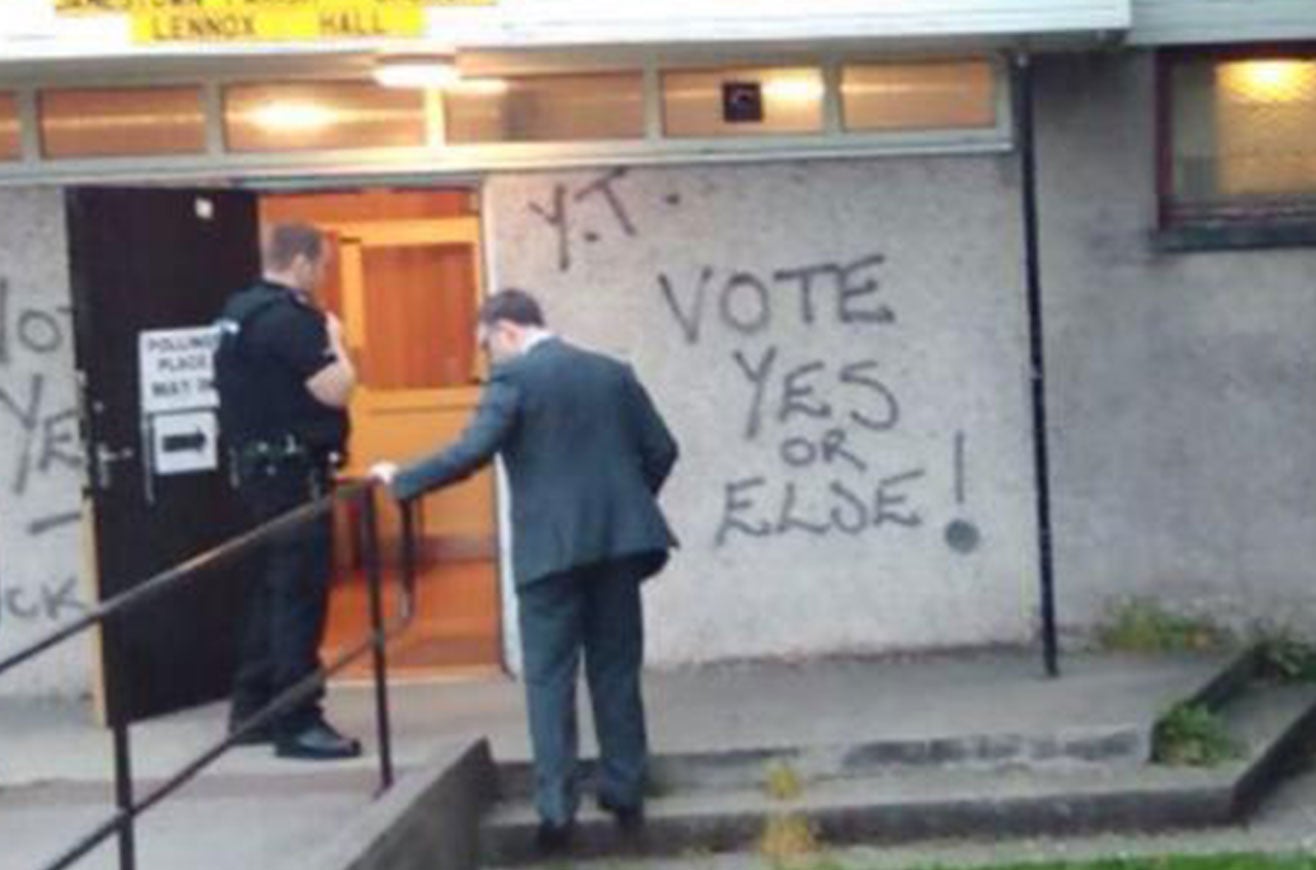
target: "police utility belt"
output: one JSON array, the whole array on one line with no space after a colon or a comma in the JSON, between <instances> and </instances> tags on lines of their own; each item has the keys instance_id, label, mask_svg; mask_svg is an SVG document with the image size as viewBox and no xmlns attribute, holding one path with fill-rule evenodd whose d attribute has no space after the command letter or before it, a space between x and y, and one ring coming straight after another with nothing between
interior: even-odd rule
<instances>
[{"instance_id":1,"label":"police utility belt","mask_svg":"<svg viewBox=\"0 0 1316 870\"><path fill-rule=\"evenodd\" d=\"M232 460L231 467L234 471L237 484L260 477L271 477L283 474L306 473L327 474L341 464L341 455L333 451L314 450L299 438L289 434L281 437L248 441L232 449Z\"/></svg>"}]
</instances>

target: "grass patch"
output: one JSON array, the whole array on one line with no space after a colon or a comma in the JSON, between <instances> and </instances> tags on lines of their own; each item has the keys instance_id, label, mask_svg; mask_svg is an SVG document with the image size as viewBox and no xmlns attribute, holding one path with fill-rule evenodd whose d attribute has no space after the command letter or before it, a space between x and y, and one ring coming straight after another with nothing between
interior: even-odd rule
<instances>
[{"instance_id":1,"label":"grass patch","mask_svg":"<svg viewBox=\"0 0 1316 870\"><path fill-rule=\"evenodd\" d=\"M776 800L792 800L799 797L803 792L803 785L799 776L790 765L782 761L777 760L768 764L765 771L764 789L768 796Z\"/></svg>"},{"instance_id":2,"label":"grass patch","mask_svg":"<svg viewBox=\"0 0 1316 870\"><path fill-rule=\"evenodd\" d=\"M817 828L807 815L797 812L783 812L768 818L756 844L756 851L769 866L789 870L840 870L831 866L819 856L821 849ZM766 766L763 787L768 797L780 801L790 801L800 797L805 789L802 779L791 765L781 760L774 760Z\"/></svg>"},{"instance_id":3,"label":"grass patch","mask_svg":"<svg viewBox=\"0 0 1316 870\"><path fill-rule=\"evenodd\" d=\"M1205 706L1184 703L1175 706L1157 722L1153 734L1152 756L1155 763L1179 766L1213 766L1240 756L1242 750L1229 734L1221 717Z\"/></svg>"},{"instance_id":4,"label":"grass patch","mask_svg":"<svg viewBox=\"0 0 1316 870\"><path fill-rule=\"evenodd\" d=\"M1316 682L1316 646L1296 638L1286 629L1259 632L1256 639L1259 672L1260 676L1285 682Z\"/></svg>"},{"instance_id":5,"label":"grass patch","mask_svg":"<svg viewBox=\"0 0 1316 870\"><path fill-rule=\"evenodd\" d=\"M1209 855L1164 855L1140 857L1127 856L1086 861L1032 861L1006 864L974 865L975 870L1316 870L1316 855L1299 854L1285 855L1267 855L1251 853ZM831 857L797 866L799 870L864 870L864 864L839 862ZM966 865L924 864L915 866L910 870L949 870Z\"/></svg>"},{"instance_id":6,"label":"grass patch","mask_svg":"<svg viewBox=\"0 0 1316 870\"><path fill-rule=\"evenodd\" d=\"M805 866L811 870L821 870L824 863L815 857L821 848L815 827L806 816L796 813L786 813L769 818L757 844L757 853L774 867L800 868Z\"/></svg>"},{"instance_id":7,"label":"grass patch","mask_svg":"<svg viewBox=\"0 0 1316 870\"><path fill-rule=\"evenodd\" d=\"M1215 650L1230 646L1233 641L1232 633L1207 619L1195 619L1168 612L1153 599L1136 597L1122 600L1108 607L1106 620L1097 630L1097 639L1104 650L1142 653Z\"/></svg>"},{"instance_id":8,"label":"grass patch","mask_svg":"<svg viewBox=\"0 0 1316 870\"><path fill-rule=\"evenodd\" d=\"M1268 855L1241 853L1217 855L1174 855L1135 857L1131 856L1084 861L1031 862L992 866L981 870L1316 870L1316 855Z\"/></svg>"}]
</instances>

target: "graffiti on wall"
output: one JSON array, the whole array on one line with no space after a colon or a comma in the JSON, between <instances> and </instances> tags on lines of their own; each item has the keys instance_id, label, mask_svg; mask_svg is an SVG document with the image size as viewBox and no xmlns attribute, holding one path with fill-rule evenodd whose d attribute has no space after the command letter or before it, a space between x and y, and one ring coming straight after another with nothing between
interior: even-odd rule
<instances>
[{"instance_id":1,"label":"graffiti on wall","mask_svg":"<svg viewBox=\"0 0 1316 870\"><path fill-rule=\"evenodd\" d=\"M75 534L81 516L74 503L57 504L37 484L51 478L67 483L66 492L76 493L83 465L76 408L69 396L62 395L60 373L66 364L72 332L69 307L33 305L21 301L10 278L0 274L0 446L0 489L18 521L0 542L0 548L40 548L45 552L76 552L76 546L61 537ZM53 568L54 576L10 576L7 566L19 561L0 554L0 630L6 621L25 622L58 621L84 608L76 596L77 578Z\"/></svg>"},{"instance_id":2,"label":"graffiti on wall","mask_svg":"<svg viewBox=\"0 0 1316 870\"><path fill-rule=\"evenodd\" d=\"M622 185L630 172L625 168L616 168L576 185L554 184L549 195L542 200L529 202L529 210L543 221L543 226L552 233L556 250L556 264L559 271L568 272L576 258L575 252L579 245L595 245L617 236L633 239L642 235ZM670 209L679 207L682 201L679 193L671 192L663 196L663 201Z\"/></svg>"},{"instance_id":3,"label":"graffiti on wall","mask_svg":"<svg viewBox=\"0 0 1316 870\"><path fill-rule=\"evenodd\" d=\"M714 549L730 548L763 538L854 536L919 529L929 521L929 471L926 458L909 459L896 448L905 416L896 364L901 341L883 341L901 329L897 311L887 291L889 262L886 252L871 249L845 259L826 259L769 270L752 268L724 269L706 265L660 271L652 283L677 340L684 346L726 349L725 362L738 389L738 453L724 464L739 471L714 485L721 517L705 538ZM528 205L552 236L558 271L569 272L580 260L578 248L609 239L636 240L642 236L641 210L628 201L627 171L619 168L575 184L555 183L549 195ZM944 454L950 468L957 514L966 506L968 437L958 430ZM955 552L971 553L979 543L978 528L959 515L944 526L945 543ZM673 210L683 204L679 192L662 194L661 205ZM860 340L832 341L826 339L858 333ZM820 341L799 341L810 332L826 337ZM828 347L824 353L801 347Z\"/></svg>"},{"instance_id":4,"label":"graffiti on wall","mask_svg":"<svg viewBox=\"0 0 1316 870\"><path fill-rule=\"evenodd\" d=\"M924 518L916 503L916 486L927 473L922 466L876 461L871 457L873 437L897 430L902 420L901 402L883 370L882 361L868 348L881 342L863 342L859 351L800 356L785 340L806 330L855 325L880 329L895 329L898 316L881 292L885 255L875 251L846 262L809 263L764 274L748 269L721 274L711 266L702 267L684 289L670 273L658 274L657 285L665 307L686 345L698 345L719 330L718 347L730 347L729 360L741 390L739 438L744 446L765 446L771 458L752 472L722 482L722 512L712 543L719 548L747 539L792 535L860 535L884 528L920 527Z\"/></svg>"}]
</instances>

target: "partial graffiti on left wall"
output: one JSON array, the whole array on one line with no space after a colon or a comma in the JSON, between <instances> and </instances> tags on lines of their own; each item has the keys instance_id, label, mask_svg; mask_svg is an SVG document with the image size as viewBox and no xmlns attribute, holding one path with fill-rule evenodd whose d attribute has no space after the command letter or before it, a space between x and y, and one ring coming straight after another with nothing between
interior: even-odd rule
<instances>
[{"instance_id":1,"label":"partial graffiti on left wall","mask_svg":"<svg viewBox=\"0 0 1316 870\"><path fill-rule=\"evenodd\" d=\"M80 515L76 502L84 461L80 443L69 361L72 327L69 307L31 302L31 294L22 294L12 278L0 273L0 488L11 522L6 524L0 551L0 629L7 622L57 622L84 608L78 599L76 576L70 576L55 555L78 551L76 536ZM43 552L51 558L31 558ZM32 573L46 570L51 576ZM28 557L19 559L20 548Z\"/></svg>"}]
</instances>

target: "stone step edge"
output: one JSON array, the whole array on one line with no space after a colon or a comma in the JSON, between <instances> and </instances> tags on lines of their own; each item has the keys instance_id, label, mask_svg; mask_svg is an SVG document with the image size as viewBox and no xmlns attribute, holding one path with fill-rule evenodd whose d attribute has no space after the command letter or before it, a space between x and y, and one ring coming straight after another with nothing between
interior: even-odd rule
<instances>
[{"instance_id":1,"label":"stone step edge","mask_svg":"<svg viewBox=\"0 0 1316 870\"><path fill-rule=\"evenodd\" d=\"M794 801L777 801L758 791L743 791L655 800L649 804L644 836L634 841L621 836L608 816L589 806L578 816L573 858L637 852L652 855L669 855L692 851L727 851L752 848L771 818L802 819L827 845L863 841L889 843L988 833L1026 835L1094 830L1144 830L1224 824L1236 818L1235 782L1243 771L1240 764L1205 775L1199 770L1177 777L1158 770L1137 787L1113 780L1088 781L1064 776L1056 789L1038 789L1035 782L1023 785L980 774L972 775L978 788L949 789L943 794L895 795L883 790L877 798L860 787L893 782L901 777L875 778L816 786ZM482 829L482 853L487 864L508 865L535 859L534 837L538 821L529 803L494 808Z\"/></svg>"},{"instance_id":2,"label":"stone step edge","mask_svg":"<svg viewBox=\"0 0 1316 870\"><path fill-rule=\"evenodd\" d=\"M727 749L722 751L661 753L651 758L651 774L658 796L677 787L734 788L762 781L770 764L785 764L803 781L814 782L872 774L887 770L955 769L990 770L1006 766L1052 767L1091 766L1133 767L1145 763L1150 756L1151 723L1144 726L1131 725L1064 729L1053 735L993 734L885 740L851 744L827 744ZM530 761L504 761L497 764L501 796L507 799L528 796L533 777ZM587 758L581 762L582 778L588 781L595 776L596 760Z\"/></svg>"},{"instance_id":3,"label":"stone step edge","mask_svg":"<svg viewBox=\"0 0 1316 870\"><path fill-rule=\"evenodd\" d=\"M811 786L800 801L774 801L760 790L724 792L711 798L735 805L734 812L697 814L698 803L711 801L708 795L660 798L650 803L644 842L622 839L607 818L595 810L585 810L579 818L578 851L582 857L618 853L672 854L693 848L719 851L750 847L770 816L785 814L802 814L826 842L844 843L865 840L892 842L993 832L1023 834L1064 833L1088 830L1149 830L1229 824L1249 814L1283 773L1286 761L1316 729L1316 692L1312 700L1276 728L1273 736L1244 759L1209 769L1147 767L1119 777L1083 778L1078 772L1031 772L1024 788L1021 770L1014 780L981 771L944 771L941 778L972 786L979 779L987 797L965 793L897 802L828 799L829 792L853 793L864 785L929 777L928 772L904 772ZM482 850L488 863L515 864L532 857L536 817L528 802L495 805L482 827ZM1037 792L1038 780L1060 786L1051 792ZM1247 689L1264 691L1264 684L1251 682Z\"/></svg>"}]
</instances>

